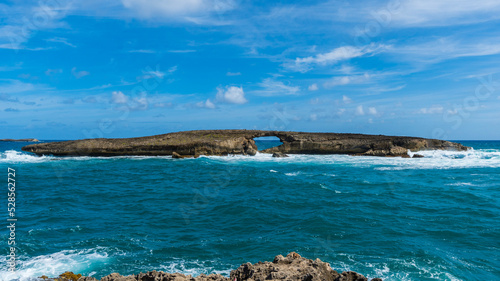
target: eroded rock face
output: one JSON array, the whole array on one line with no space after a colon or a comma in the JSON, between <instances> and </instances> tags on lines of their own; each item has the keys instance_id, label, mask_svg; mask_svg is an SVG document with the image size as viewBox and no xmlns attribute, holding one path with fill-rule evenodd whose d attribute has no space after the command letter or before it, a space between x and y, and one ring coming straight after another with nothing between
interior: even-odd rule
<instances>
[{"instance_id":1,"label":"eroded rock face","mask_svg":"<svg viewBox=\"0 0 500 281\"><path fill-rule=\"evenodd\" d=\"M285 257L281 255L276 256L272 262L260 262L253 264L249 263L243 264L239 267L231 272L229 278L218 274L202 275L196 277L188 276L178 273L171 274L159 271L153 271L134 275L124 276L114 273L104 277L99 281L254 281L275 280L318 281L368 281L368 279L362 275L352 271L339 273L331 268L329 264L318 259L314 260L307 259L294 252L292 252ZM77 281L97 281L97 279L89 277L80 277ZM382 281L380 278L376 278L371 281ZM48 279L53 281L56 279Z\"/></svg>"},{"instance_id":2,"label":"eroded rock face","mask_svg":"<svg viewBox=\"0 0 500 281\"><path fill-rule=\"evenodd\" d=\"M191 157L199 155L210 155L219 156L231 154L254 155L258 152L253 137L277 136L283 144L279 146L264 150L263 153L301 154L343 154L377 156L401 156L406 155L408 150L412 151L441 149L446 150L467 150L467 147L460 144L439 140L408 137L400 137L377 135L318 133L247 130L204 130L202 131L187 131L147 137L120 139L91 139L72 141L34 144L23 147L22 150L41 155L70 156L118 156L135 155L148 156L173 155L174 152L184 157Z\"/></svg>"}]
</instances>

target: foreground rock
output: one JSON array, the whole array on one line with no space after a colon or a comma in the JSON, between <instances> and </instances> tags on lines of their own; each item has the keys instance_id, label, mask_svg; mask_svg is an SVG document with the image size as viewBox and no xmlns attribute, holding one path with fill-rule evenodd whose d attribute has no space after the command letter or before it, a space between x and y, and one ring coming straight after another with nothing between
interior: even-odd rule
<instances>
[{"instance_id":1,"label":"foreground rock","mask_svg":"<svg viewBox=\"0 0 500 281\"><path fill-rule=\"evenodd\" d=\"M432 150L467 150L467 147L460 144L440 140L419 138L376 135L319 133L247 130L204 130L200 131L187 131L147 137L120 139L94 139L34 144L23 147L22 150L41 155L70 156L122 156L133 155L150 156L171 155L175 152L182 156L212 155L219 156L231 154L256 155L257 147L253 138L257 137L272 136L278 137L283 144L279 146L264 150L263 153L301 154L342 154L376 156L400 156L407 155L407 151Z\"/></svg>"},{"instance_id":2,"label":"foreground rock","mask_svg":"<svg viewBox=\"0 0 500 281\"><path fill-rule=\"evenodd\" d=\"M339 273L331 268L329 264L318 259L314 260L307 259L294 252L293 252L284 257L281 255L276 256L272 262L260 262L255 264L247 263L230 272L230 278L217 274L205 275L201 275L197 277L188 276L177 273L172 274L163 272L154 271L126 276L122 276L116 272L100 279L100 281L253 281L276 280L319 281L367 281L368 279L362 275L352 271L348 272ZM65 273L56 279L45 279L53 281L99 281L91 277L80 277L74 280L69 278L73 276L78 276L71 273ZM375 278L371 281L380 281L383 279Z\"/></svg>"}]
</instances>

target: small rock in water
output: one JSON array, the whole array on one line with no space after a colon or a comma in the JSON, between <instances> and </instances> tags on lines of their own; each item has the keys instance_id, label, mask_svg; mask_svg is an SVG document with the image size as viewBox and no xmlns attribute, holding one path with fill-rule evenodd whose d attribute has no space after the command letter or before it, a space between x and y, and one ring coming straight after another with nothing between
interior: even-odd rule
<instances>
[{"instance_id":1,"label":"small rock in water","mask_svg":"<svg viewBox=\"0 0 500 281\"><path fill-rule=\"evenodd\" d=\"M289 157L288 155L280 152L275 152L277 153L273 153L272 157L281 158L285 157Z\"/></svg>"},{"instance_id":2,"label":"small rock in water","mask_svg":"<svg viewBox=\"0 0 500 281\"><path fill-rule=\"evenodd\" d=\"M412 158L424 158L424 156L420 154L414 154Z\"/></svg>"}]
</instances>

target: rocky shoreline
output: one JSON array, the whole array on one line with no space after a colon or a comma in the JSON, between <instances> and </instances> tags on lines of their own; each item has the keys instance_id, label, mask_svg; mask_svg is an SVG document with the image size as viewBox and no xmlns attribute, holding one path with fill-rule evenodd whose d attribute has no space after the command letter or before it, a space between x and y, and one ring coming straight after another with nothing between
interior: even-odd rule
<instances>
[{"instance_id":1,"label":"rocky shoreline","mask_svg":"<svg viewBox=\"0 0 500 281\"><path fill-rule=\"evenodd\" d=\"M415 152L422 150L465 150L469 148L460 144L442 140L394 136L353 134L319 133L248 130L200 130L171 133L154 136L135 138L109 139L105 138L46 143L27 145L21 149L40 155L69 156L162 156L169 155L175 158L196 157L203 155L211 156L238 155L256 155L257 149L254 138L258 137L273 136L277 137L281 140L282 145L261 151L261 153L302 154L340 154L393 157L397 156L408 157L408 150Z\"/></svg>"},{"instance_id":2,"label":"rocky shoreline","mask_svg":"<svg viewBox=\"0 0 500 281\"><path fill-rule=\"evenodd\" d=\"M281 255L276 256L272 262L260 262L253 264L249 263L243 264L236 269L231 271L230 277L226 277L219 274L202 275L195 277L178 273L169 273L154 271L127 276L123 276L117 273L113 273L100 279L100 281L253 281L276 280L319 281L368 281L367 277L352 271L339 273L331 268L329 264L318 259L314 260L303 258L299 254L292 252L285 257ZM40 277L39 280L52 281L98 281L98 279L74 274L69 271L56 278ZM374 278L370 281L383 281L379 278Z\"/></svg>"}]
</instances>

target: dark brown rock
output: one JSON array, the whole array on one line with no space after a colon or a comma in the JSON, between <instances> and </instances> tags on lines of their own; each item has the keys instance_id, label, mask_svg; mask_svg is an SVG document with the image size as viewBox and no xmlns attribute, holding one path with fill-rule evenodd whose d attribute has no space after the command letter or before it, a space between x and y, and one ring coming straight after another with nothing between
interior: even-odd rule
<instances>
[{"instance_id":1,"label":"dark brown rock","mask_svg":"<svg viewBox=\"0 0 500 281\"><path fill-rule=\"evenodd\" d=\"M100 281L96 279L97 278L89 277L81 277L76 281Z\"/></svg>"},{"instance_id":2,"label":"dark brown rock","mask_svg":"<svg viewBox=\"0 0 500 281\"><path fill-rule=\"evenodd\" d=\"M420 154L415 154L411 157L414 158L424 158L424 156Z\"/></svg>"},{"instance_id":3,"label":"dark brown rock","mask_svg":"<svg viewBox=\"0 0 500 281\"><path fill-rule=\"evenodd\" d=\"M352 271L348 271L350 272L344 272L334 280L337 281L368 281L368 279L362 275Z\"/></svg>"},{"instance_id":4,"label":"dark brown rock","mask_svg":"<svg viewBox=\"0 0 500 281\"><path fill-rule=\"evenodd\" d=\"M276 152L272 154L272 157L278 158L282 158L289 157L288 155L280 152Z\"/></svg>"}]
</instances>

